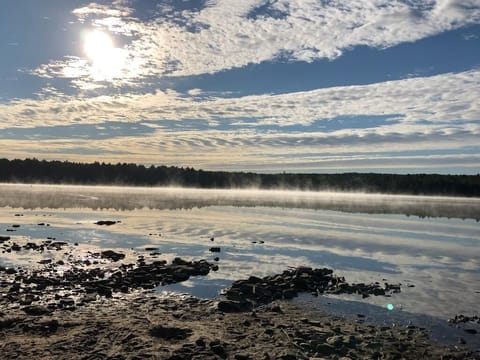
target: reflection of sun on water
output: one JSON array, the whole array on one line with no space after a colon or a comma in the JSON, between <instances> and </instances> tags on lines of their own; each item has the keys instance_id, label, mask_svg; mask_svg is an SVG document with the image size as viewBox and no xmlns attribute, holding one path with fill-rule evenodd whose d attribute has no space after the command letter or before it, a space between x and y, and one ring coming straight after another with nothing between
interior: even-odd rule
<instances>
[{"instance_id":1,"label":"reflection of sun on water","mask_svg":"<svg viewBox=\"0 0 480 360\"><path fill-rule=\"evenodd\" d=\"M96 81L109 80L121 77L121 72L125 65L125 51L119 48L116 48L111 38L107 33L98 30L94 30L85 34L84 39L84 51L92 63L91 71L91 75Z\"/></svg>"}]
</instances>

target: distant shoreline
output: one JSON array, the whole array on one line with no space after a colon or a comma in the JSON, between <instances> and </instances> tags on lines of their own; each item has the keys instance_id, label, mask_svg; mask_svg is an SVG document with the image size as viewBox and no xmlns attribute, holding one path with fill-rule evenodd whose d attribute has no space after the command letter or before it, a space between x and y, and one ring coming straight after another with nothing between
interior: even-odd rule
<instances>
[{"instance_id":1,"label":"distant shoreline","mask_svg":"<svg viewBox=\"0 0 480 360\"><path fill-rule=\"evenodd\" d=\"M287 173L265 174L246 172L207 171L171 166L150 166L122 163L114 164L98 163L77 163L65 161L51 161L32 159L16 160L0 159L0 183L27 183L50 184L152 187L179 187L209 189L247 189L288 190L361 193L372 194L376 193L398 195L448 196L457 197L480 197L480 175L404 174L355 173L323 174L303 174Z\"/></svg>"}]
</instances>

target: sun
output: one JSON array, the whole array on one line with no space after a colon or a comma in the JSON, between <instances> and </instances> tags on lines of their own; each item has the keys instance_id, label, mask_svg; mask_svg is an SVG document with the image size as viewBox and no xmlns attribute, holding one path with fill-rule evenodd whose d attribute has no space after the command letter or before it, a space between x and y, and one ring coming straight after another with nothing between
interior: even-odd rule
<instances>
[{"instance_id":1,"label":"sun","mask_svg":"<svg viewBox=\"0 0 480 360\"><path fill-rule=\"evenodd\" d=\"M85 54L91 62L91 75L96 80L109 80L120 77L124 66L125 58L124 52L122 49L116 48L112 39L107 33L99 30L92 30L85 33L83 42L83 46Z\"/></svg>"},{"instance_id":2,"label":"sun","mask_svg":"<svg viewBox=\"0 0 480 360\"><path fill-rule=\"evenodd\" d=\"M96 62L110 56L114 49L115 48L112 40L110 36L104 32L98 30L94 30L86 33L84 41L84 50L87 56L94 62Z\"/></svg>"}]
</instances>

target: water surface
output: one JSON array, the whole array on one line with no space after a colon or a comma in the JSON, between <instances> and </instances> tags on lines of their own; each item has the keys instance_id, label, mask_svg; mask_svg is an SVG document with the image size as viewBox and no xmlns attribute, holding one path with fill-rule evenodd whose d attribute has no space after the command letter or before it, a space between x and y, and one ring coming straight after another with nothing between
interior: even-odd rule
<instances>
[{"instance_id":1,"label":"water surface","mask_svg":"<svg viewBox=\"0 0 480 360\"><path fill-rule=\"evenodd\" d=\"M203 190L163 188L90 187L4 184L0 186L0 235L7 235L19 240L54 238L87 247L101 247L115 249L132 249L138 254L149 254L145 247L156 247L159 253L158 258L170 260L176 256L195 259L219 257L219 271L210 273L207 277L194 278L184 283L158 289L159 293L166 290L185 291L201 296L215 296L232 281L252 275L262 276L276 273L295 266L330 267L350 281L403 283L402 292L390 298L372 296L361 301L381 306L391 303L399 310L447 318L459 313L477 314L480 295L480 199L354 194L316 193L285 191L233 190ZM31 263L31 253L0 254L0 263ZM94 222L106 219L122 221L110 227L100 227ZM220 254L209 252L211 246L221 246ZM21 226L12 229L13 223Z\"/></svg>"}]
</instances>

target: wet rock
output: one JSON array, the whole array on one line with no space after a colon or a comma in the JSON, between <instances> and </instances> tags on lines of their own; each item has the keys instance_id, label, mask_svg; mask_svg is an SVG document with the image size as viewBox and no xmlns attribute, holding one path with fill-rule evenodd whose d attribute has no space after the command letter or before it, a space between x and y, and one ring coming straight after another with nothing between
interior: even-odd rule
<instances>
[{"instance_id":1,"label":"wet rock","mask_svg":"<svg viewBox=\"0 0 480 360\"><path fill-rule=\"evenodd\" d=\"M108 259L114 262L116 262L125 258L125 254L119 253L112 250L105 250L100 253L101 258Z\"/></svg>"},{"instance_id":2,"label":"wet rock","mask_svg":"<svg viewBox=\"0 0 480 360\"><path fill-rule=\"evenodd\" d=\"M104 226L109 226L119 223L119 221L107 220L100 220L94 223L97 225Z\"/></svg>"},{"instance_id":3,"label":"wet rock","mask_svg":"<svg viewBox=\"0 0 480 360\"><path fill-rule=\"evenodd\" d=\"M14 243L13 245L12 243L11 250L14 251L20 251L21 249L21 248L18 244Z\"/></svg>"},{"instance_id":4,"label":"wet rock","mask_svg":"<svg viewBox=\"0 0 480 360\"><path fill-rule=\"evenodd\" d=\"M12 228L18 228L21 226L18 224L14 224L13 223Z\"/></svg>"},{"instance_id":5,"label":"wet rock","mask_svg":"<svg viewBox=\"0 0 480 360\"><path fill-rule=\"evenodd\" d=\"M0 243L2 243L11 239L11 237L9 236L0 236Z\"/></svg>"},{"instance_id":6,"label":"wet rock","mask_svg":"<svg viewBox=\"0 0 480 360\"><path fill-rule=\"evenodd\" d=\"M64 247L68 245L66 242L57 241L53 242L49 241L46 241L47 246L46 246L48 250L54 250L59 251Z\"/></svg>"},{"instance_id":7,"label":"wet rock","mask_svg":"<svg viewBox=\"0 0 480 360\"><path fill-rule=\"evenodd\" d=\"M476 315L471 316L467 316L462 314L458 315L455 315L455 317L448 320L449 323L457 324L462 323L470 323L468 322L476 323L480 324L480 316Z\"/></svg>"},{"instance_id":8,"label":"wet rock","mask_svg":"<svg viewBox=\"0 0 480 360\"><path fill-rule=\"evenodd\" d=\"M394 285L386 284L385 288L377 284L348 284L343 277L338 277L334 275L332 270L327 268L319 269L313 269L309 267L300 267L292 270L287 270L280 274L260 278L253 276L246 280L241 280L235 281L225 294L227 299L236 301L247 300L255 303L264 304L279 299L290 299L296 296L301 292L308 292L318 294L328 293L335 294L352 294L356 293L368 296L368 294L381 295L385 295L399 291L399 285Z\"/></svg>"},{"instance_id":9,"label":"wet rock","mask_svg":"<svg viewBox=\"0 0 480 360\"><path fill-rule=\"evenodd\" d=\"M17 272L17 270L13 268L3 268L3 270L2 269L0 266L0 271L3 271L7 274L11 274L9 275L16 274Z\"/></svg>"},{"instance_id":10,"label":"wet rock","mask_svg":"<svg viewBox=\"0 0 480 360\"><path fill-rule=\"evenodd\" d=\"M464 329L465 332L474 335L472 334L477 334L477 330L472 328L468 328Z\"/></svg>"},{"instance_id":11,"label":"wet rock","mask_svg":"<svg viewBox=\"0 0 480 360\"><path fill-rule=\"evenodd\" d=\"M161 338L167 340L182 340L188 338L192 334L192 330L186 328L168 327L164 327L159 325L154 327L149 330L150 335L157 338Z\"/></svg>"},{"instance_id":12,"label":"wet rock","mask_svg":"<svg viewBox=\"0 0 480 360\"><path fill-rule=\"evenodd\" d=\"M221 248L219 247L212 247L208 250L211 252L221 252Z\"/></svg>"}]
</instances>

